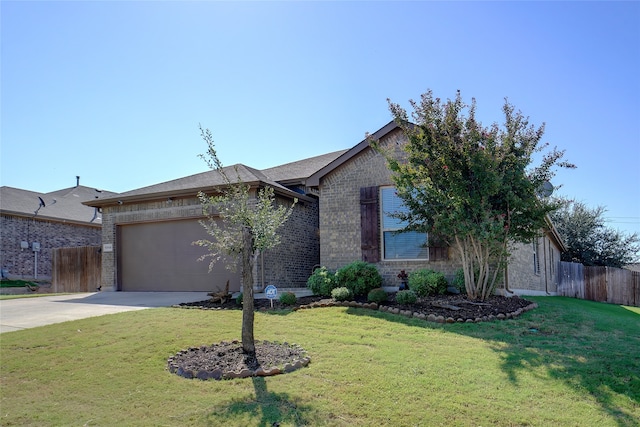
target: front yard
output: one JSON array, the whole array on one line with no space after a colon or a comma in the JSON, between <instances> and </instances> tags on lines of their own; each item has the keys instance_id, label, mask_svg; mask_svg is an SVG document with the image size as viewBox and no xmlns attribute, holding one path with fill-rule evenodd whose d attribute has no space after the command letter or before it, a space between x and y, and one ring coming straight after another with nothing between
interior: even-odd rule
<instances>
[{"instance_id":1,"label":"front yard","mask_svg":"<svg viewBox=\"0 0 640 427\"><path fill-rule=\"evenodd\" d=\"M239 339L242 312L174 309L152 309L104 316L4 334L0 338L1 381L0 424L4 426L23 425L164 425L287 426L291 425L336 426L358 425L403 426L459 425L464 426L563 425L638 426L640 415L640 309L561 298L532 298L540 307L512 320L465 324L437 324L369 310L340 307L256 313L256 339L300 344L312 358L309 366L292 373L270 377L219 381L189 380L167 372L167 358L182 348Z\"/></svg>"}]
</instances>

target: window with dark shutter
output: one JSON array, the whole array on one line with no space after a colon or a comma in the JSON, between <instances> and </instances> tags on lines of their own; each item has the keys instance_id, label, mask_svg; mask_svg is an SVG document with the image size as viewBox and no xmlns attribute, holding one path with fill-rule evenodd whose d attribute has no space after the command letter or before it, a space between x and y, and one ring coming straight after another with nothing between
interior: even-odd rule
<instances>
[{"instance_id":1,"label":"window with dark shutter","mask_svg":"<svg viewBox=\"0 0 640 427\"><path fill-rule=\"evenodd\" d=\"M380 260L379 237L379 210L378 189L377 185L372 187L365 187L360 189L361 234L361 244L362 260L371 263L376 263Z\"/></svg>"}]
</instances>

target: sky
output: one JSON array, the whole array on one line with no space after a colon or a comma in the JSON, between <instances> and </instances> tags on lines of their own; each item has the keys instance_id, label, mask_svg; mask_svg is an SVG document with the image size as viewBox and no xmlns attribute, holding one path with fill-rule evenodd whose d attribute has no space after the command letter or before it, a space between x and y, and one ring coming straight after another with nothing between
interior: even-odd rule
<instances>
[{"instance_id":1,"label":"sky","mask_svg":"<svg viewBox=\"0 0 640 427\"><path fill-rule=\"evenodd\" d=\"M565 159L577 165L576 170L559 170L553 181L555 194L578 200L591 207L605 206L607 225L625 233L640 232L640 2L362 2L66 1L5 1L0 2L0 115L0 185L45 193L74 186L78 175L82 185L120 193L206 171L206 164L198 155L207 151L198 126L211 129L223 165L241 164L260 169L352 147L392 120L387 98L410 110L409 102L429 90L442 99L453 98L459 89L466 101L476 98L478 118L486 125L501 121L505 97L535 125L546 124L543 141L565 151Z\"/></svg>"}]
</instances>

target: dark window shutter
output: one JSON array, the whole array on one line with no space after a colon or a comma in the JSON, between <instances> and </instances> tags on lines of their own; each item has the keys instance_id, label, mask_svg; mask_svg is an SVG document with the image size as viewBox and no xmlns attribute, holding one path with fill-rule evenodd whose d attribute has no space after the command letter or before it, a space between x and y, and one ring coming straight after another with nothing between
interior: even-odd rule
<instances>
[{"instance_id":1,"label":"dark window shutter","mask_svg":"<svg viewBox=\"0 0 640 427\"><path fill-rule=\"evenodd\" d=\"M360 188L360 202L361 224L361 244L362 260L366 262L375 263L379 262L380 258L379 214L378 186Z\"/></svg>"},{"instance_id":2,"label":"dark window shutter","mask_svg":"<svg viewBox=\"0 0 640 427\"><path fill-rule=\"evenodd\" d=\"M444 239L440 238L437 236L430 233L428 238L429 240L429 261L445 261L449 259L448 254L448 246L444 243Z\"/></svg>"},{"instance_id":3,"label":"dark window shutter","mask_svg":"<svg viewBox=\"0 0 640 427\"><path fill-rule=\"evenodd\" d=\"M429 246L429 260L432 261L444 261L448 260L448 247Z\"/></svg>"}]
</instances>

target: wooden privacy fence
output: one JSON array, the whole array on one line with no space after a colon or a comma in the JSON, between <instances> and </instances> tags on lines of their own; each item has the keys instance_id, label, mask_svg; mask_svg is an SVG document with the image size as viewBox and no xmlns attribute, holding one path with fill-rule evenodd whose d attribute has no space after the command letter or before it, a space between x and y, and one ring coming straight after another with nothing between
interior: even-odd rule
<instances>
[{"instance_id":1,"label":"wooden privacy fence","mask_svg":"<svg viewBox=\"0 0 640 427\"><path fill-rule=\"evenodd\" d=\"M567 296L595 301L634 306L640 306L640 272L610 267L586 267L579 263L561 262L558 271L558 295Z\"/></svg>"},{"instance_id":2,"label":"wooden privacy fence","mask_svg":"<svg viewBox=\"0 0 640 427\"><path fill-rule=\"evenodd\" d=\"M52 284L54 292L93 292L101 285L101 252L99 246L87 246L83 247L63 248L53 249L52 266Z\"/></svg>"}]
</instances>

